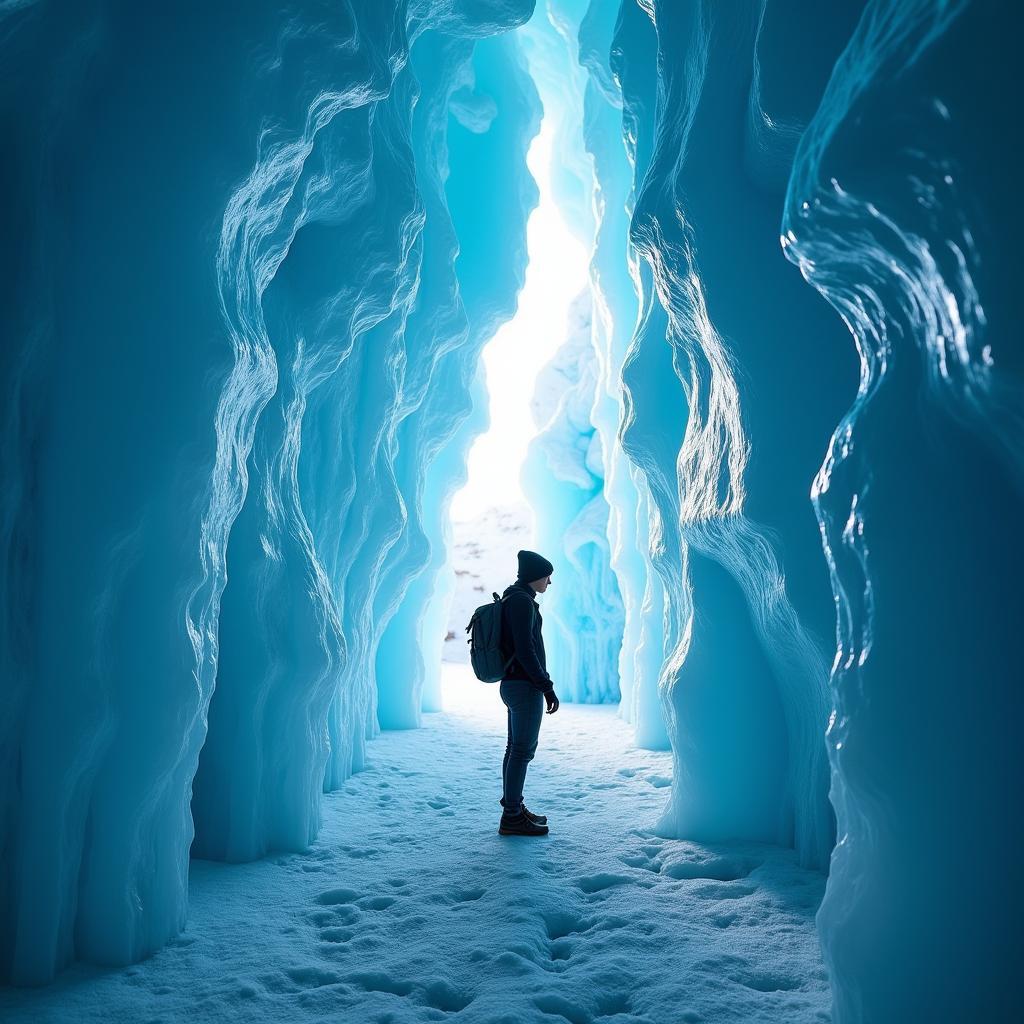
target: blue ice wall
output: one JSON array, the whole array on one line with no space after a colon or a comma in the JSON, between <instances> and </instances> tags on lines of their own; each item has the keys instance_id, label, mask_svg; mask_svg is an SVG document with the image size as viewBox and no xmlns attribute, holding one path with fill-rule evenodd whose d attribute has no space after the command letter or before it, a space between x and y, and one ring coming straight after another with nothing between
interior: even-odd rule
<instances>
[{"instance_id":1,"label":"blue ice wall","mask_svg":"<svg viewBox=\"0 0 1024 1024\"><path fill-rule=\"evenodd\" d=\"M553 559L559 579L545 595L546 640L547 666L560 698L581 702L617 703L620 695L616 670L623 631L623 610L617 582L609 561L608 506L603 494L604 469L601 439L590 417L597 385L597 357L592 343L590 316L592 300L589 290L579 295L570 309L566 340L560 346L553 362L539 372L537 386L541 394L561 394L546 426L531 443L521 473L523 492L536 511L535 546ZM556 383L547 385L549 375Z\"/></svg>"},{"instance_id":2,"label":"blue ice wall","mask_svg":"<svg viewBox=\"0 0 1024 1024\"><path fill-rule=\"evenodd\" d=\"M558 577L545 598L547 666L561 698L575 701L619 702L620 692L618 673L625 614L617 578L612 566L609 533L610 506L606 498L604 436L594 423L603 338L594 331L595 291L589 286L573 299L564 323L549 324L554 356L538 375L533 406L538 434L530 446L521 471L522 490L534 511L534 546L550 557ZM543 0L531 21L519 31L532 77L537 84L552 145L547 177L564 226L589 249L593 246L597 221L592 201L594 182L592 162L585 146L584 102L589 75L579 60L578 32L587 4L581 0ZM609 141L622 152L621 133L614 129Z\"/></svg>"},{"instance_id":3,"label":"blue ice wall","mask_svg":"<svg viewBox=\"0 0 1024 1024\"><path fill-rule=\"evenodd\" d=\"M1011 301L1020 266L1015 154L1020 123L1012 74L1019 18L998 3L679 4L626 1L619 11L612 56L637 188L631 226L641 318L623 369L626 412L621 441L648 484L650 559L663 584L666 652L660 680L677 768L663 829L695 838L751 837L793 842L803 862L825 866L834 834L822 756L828 752L838 842L819 922L841 1021L1012 1019L1014 933L1021 902L999 880L1011 877L1021 828L1006 801L1022 772L1014 730L1022 692L1012 653L1021 615L1019 521L1021 509L1021 364ZM785 254L834 309L814 300L782 263Z\"/></svg>"},{"instance_id":4,"label":"blue ice wall","mask_svg":"<svg viewBox=\"0 0 1024 1024\"><path fill-rule=\"evenodd\" d=\"M1011 4L871 2L836 67L824 98L801 143L786 198L783 231L787 254L847 323L860 364L859 384L836 427L812 490L839 615L832 686L837 713L827 736L840 838L818 924L834 984L838 1022L1012 1020L1019 1014L1017 937L1022 903L1015 884L1022 835L1015 800L1023 773L1019 733L1024 678L1016 651L1023 614L1021 532L1024 433L1020 331L1019 60L1020 16Z\"/></svg>"},{"instance_id":5,"label":"blue ice wall","mask_svg":"<svg viewBox=\"0 0 1024 1024\"><path fill-rule=\"evenodd\" d=\"M649 494L645 477L627 455L618 435L631 414L628 389L623 386L623 371L638 315L637 258L628 235L638 154L636 133L631 126L632 114L642 108L638 84L632 109L624 106L619 70L627 55L613 45L618 17L629 18L631 5L623 7L621 15L616 4L590 3L583 12L580 4L551 0L552 18L564 35L575 34L576 59L586 73L582 104L583 146L587 155L592 185L591 334L595 355L596 390L589 418L600 441L603 465L603 494L608 506L608 559L623 607L622 637L617 659L621 716L633 724L638 745L663 750L670 745L658 693L658 682L663 656L662 588L648 558ZM637 75L633 83L653 81ZM641 64L646 54L636 55Z\"/></svg>"},{"instance_id":6,"label":"blue ice wall","mask_svg":"<svg viewBox=\"0 0 1024 1024\"><path fill-rule=\"evenodd\" d=\"M378 714L414 720L420 677L377 663L378 647L411 582L427 563L437 524L421 512L431 454L466 414L476 352L450 264L456 243L439 205L437 183L446 172L444 104L462 81L474 40L508 29L530 16L531 1L178 5L173 11L111 0L69 5L41 1L0 10L0 115L12 157L3 163L4 273L2 508L4 710L0 725L0 972L18 982L43 982L73 956L107 964L135 960L167 941L185 922L193 776L197 853L234 860L303 845L316 833L318 792L359 767ZM502 174L511 187L490 237L491 290L472 313L478 323L505 315L522 272L524 223L531 185L521 160L537 111L522 83L501 95L504 142L481 153L477 175ZM422 53L423 107L408 51L428 30L451 39Z\"/></svg>"},{"instance_id":7,"label":"blue ice wall","mask_svg":"<svg viewBox=\"0 0 1024 1024\"><path fill-rule=\"evenodd\" d=\"M536 185L524 166L527 147L539 128L540 110L535 87L526 72L515 35L502 35L477 41L451 95L443 199L459 249L435 256L435 267L449 267L455 254L454 275L448 270L449 293L461 302L458 347L452 341L452 325L438 313L439 299L427 290L417 303L406 331L426 357L418 386L423 388L418 414L401 419L395 470L412 514L396 550L389 555L388 572L377 601L377 620L387 624L377 647L376 670L380 700L378 718L385 729L419 725L425 672L419 646L424 616L445 558L444 531L451 498L462 483L470 438L459 428L481 396L473 391L481 347L514 312L516 295L522 286L527 258L524 222L537 200ZM391 581L410 580L390 598L395 611L382 603ZM440 662L431 665L431 673L440 672Z\"/></svg>"},{"instance_id":8,"label":"blue ice wall","mask_svg":"<svg viewBox=\"0 0 1024 1024\"><path fill-rule=\"evenodd\" d=\"M361 737L371 725L372 690L345 677L349 655L338 607L343 595L332 587L320 550L328 552L335 533L317 514L317 492L332 475L302 459L305 437L341 437L351 425L335 422L334 407L347 396L346 411L385 451L380 463L355 457L353 468L378 481L388 454L386 442L400 379L390 368L404 353L403 321L415 290L423 215L415 183L409 127L413 82L407 63L398 75L380 83L377 102L359 103L351 95L320 115L323 121L303 144L302 156L269 145L233 205L245 213L230 225L232 244L276 200L284 203L275 239L274 272L261 291L256 312L271 348L278 384L256 426L247 468L253 484L230 533L227 562L228 583L220 609L218 670L193 797L194 855L235 860L251 859L273 848L302 849L316 836L323 766L329 750L345 772L359 758ZM373 543L386 552L403 529L398 496L374 485L360 490L358 501L371 500L379 532ZM324 725L332 700L344 704L339 716L349 734L327 733ZM286 165L281 197L266 194L266 180L277 181ZM367 25L369 36L395 29L393 24ZM229 278L233 287L246 280L233 265ZM318 400L321 388L330 391L330 405Z\"/></svg>"},{"instance_id":9,"label":"blue ice wall","mask_svg":"<svg viewBox=\"0 0 1024 1024\"><path fill-rule=\"evenodd\" d=\"M622 640L617 659L621 716L633 724L638 745L655 749L668 749L669 742L657 689L663 647L662 632L656 614L660 609L660 589L647 557L648 491L642 474L627 456L618 436L626 418L626 397L622 384L622 371L638 314L635 255L628 236L634 191L635 140L624 128L624 104L613 61L622 58L621 50L613 56L612 47L618 14L616 4L590 3L580 21L570 21L578 42L577 60L588 71L583 100L583 137L591 168L595 228L591 264L591 332L597 360L597 388L590 418L601 441L604 467L603 491L608 507L609 566L614 572L623 606Z\"/></svg>"},{"instance_id":10,"label":"blue ice wall","mask_svg":"<svg viewBox=\"0 0 1024 1024\"><path fill-rule=\"evenodd\" d=\"M657 4L623 4L615 36L626 133L635 154L636 195L629 233L636 252L640 316L623 372L628 411L621 435L624 448L642 473L650 496L648 550L662 586L664 653L659 682L676 762L672 799L660 825L669 834L707 839L742 837L795 844L803 863L824 866L831 850L833 829L823 737L829 714L827 683L833 613L807 493L814 467L842 407L842 395L856 384L853 360L842 355L843 327L787 267L776 238L785 180L795 144L853 23L853 14L806 16L816 52L808 61L795 61L803 46L782 30L799 12L765 5Z\"/></svg>"}]
</instances>

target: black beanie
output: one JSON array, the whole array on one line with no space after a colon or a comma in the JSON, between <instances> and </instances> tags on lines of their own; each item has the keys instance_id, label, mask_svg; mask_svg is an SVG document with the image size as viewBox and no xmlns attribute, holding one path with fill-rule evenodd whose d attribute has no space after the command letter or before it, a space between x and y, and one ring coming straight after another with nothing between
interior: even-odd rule
<instances>
[{"instance_id":1,"label":"black beanie","mask_svg":"<svg viewBox=\"0 0 1024 1024\"><path fill-rule=\"evenodd\" d=\"M518 564L518 580L528 583L545 578L553 573L554 568L552 563L539 554L529 550L521 550L517 552Z\"/></svg>"}]
</instances>

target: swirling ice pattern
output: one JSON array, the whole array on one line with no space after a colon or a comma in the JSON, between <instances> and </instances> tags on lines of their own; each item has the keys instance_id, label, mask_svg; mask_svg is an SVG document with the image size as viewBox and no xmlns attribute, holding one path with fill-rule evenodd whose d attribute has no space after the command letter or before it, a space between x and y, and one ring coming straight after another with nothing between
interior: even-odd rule
<instances>
[{"instance_id":1,"label":"swirling ice pattern","mask_svg":"<svg viewBox=\"0 0 1024 1024\"><path fill-rule=\"evenodd\" d=\"M189 603L187 626L196 653L197 679L208 700L216 663L216 627L220 595L226 579L225 560L228 534L245 497L248 480L246 464L258 417L277 387L277 363L264 320L262 296L284 258L301 222L284 216L319 132L340 112L369 98L329 92L316 98L299 139L275 141L266 131L260 145L265 148L248 179L233 194L225 212L217 259L217 272L222 311L235 354L235 364L223 389L216 417L217 452L208 510L203 519L201 558L204 574Z\"/></svg>"},{"instance_id":2,"label":"swirling ice pattern","mask_svg":"<svg viewBox=\"0 0 1024 1024\"><path fill-rule=\"evenodd\" d=\"M414 83L392 90L409 57L408 27L420 35L436 24L470 38L513 27L531 13L528 0L497 0L485 4L343 5L312 28L298 9L257 8L237 27L214 19L207 47L186 74L157 47L158 60L141 70L136 43L150 44L153 27L143 11L121 5L90 5L71 20L36 5L4 4L0 42L33 46L67 73L39 75L53 89L38 104L43 111L82 101L74 118L26 118L28 147L44 168L63 145L69 153L101 120L130 110L130 89L89 106L109 71L146 83L153 104L128 140L122 130L108 156L73 178L71 207L112 227L102 236L113 246L118 230L138 241L132 211L171 235L177 226L142 188L111 215L89 189L107 172L151 182L154 167L185 187L164 190L180 207L181 236L171 238L161 280L152 279L152 309L165 309L175 258L189 287L178 295L184 327L179 353L160 342L153 364L177 377L126 396L118 426L139 436L112 450L138 459L121 486L116 537L104 518L112 501L97 501L79 539L103 564L71 567L70 590L90 609L64 662L81 666L80 699L59 723L60 755L44 775L45 751L32 751L33 783L41 794L58 789L73 811L37 842L35 818L16 825L23 844L4 860L5 890L15 891L14 874L29 863L33 877L15 914L3 914L2 971L21 980L44 981L76 954L110 963L136 959L159 947L185 923L191 821L189 799L219 665L229 540L247 503L267 515L250 600L268 606L283 573L302 600L302 625L315 631L302 655L304 693L280 728L310 728L308 759L280 785L293 787L299 827L284 837L269 827L271 842L290 842L314 823L328 731L345 740L368 732L372 679L360 683L367 700L344 699L324 711L325 680L336 681L354 620L371 661L375 636L372 594L353 621L339 613L336 567L345 568L319 501L301 479L310 448L349 450L345 436L304 437L312 409L346 356L346 344L415 296L423 207L389 225L397 251L384 257L388 273L362 282L383 298L353 311L350 336L338 327L335 351L326 358L315 328L344 321L345 301L303 311L300 331L281 332L287 298L279 285L302 230L314 222L337 223L356 200L360 177L332 178L346 147L326 153L324 143L348 114L391 100L395 123L408 122L416 96ZM122 247L97 299L80 301L84 326L75 338L89 372L75 400L87 416L90 390L129 339L135 355L160 336L137 317L130 338L102 335L103 318L120 281L131 278L133 313L146 309L146 285ZM74 246L95 240L70 238L40 221L41 280L55 286ZM140 626L166 645L152 679L141 678L132 658L141 653ZM168 124L180 129L195 112L175 166L167 167ZM40 210L53 200L53 183L45 173L25 196ZM416 416L399 383L382 420ZM379 472L386 501L398 509L406 500L393 473ZM269 638L267 679L281 678L287 654ZM405 582L425 557L427 540L421 529L405 567ZM388 155L406 165L400 185L416 192L408 145ZM417 364L416 389L429 391L436 351ZM24 744L32 741L31 708L15 708ZM36 287L24 311L37 323L46 299ZM386 556L389 537L368 531L375 558ZM450 396L449 427L468 406L461 395ZM97 408L114 394L127 369L94 397ZM504 260L518 272L521 253L502 239ZM346 421L317 408L320 418L310 432ZM394 432L373 459L395 460ZM193 25L183 10L172 25L184 37ZM338 771L351 771L355 756L340 749ZM145 238L145 253L162 252L163 239ZM466 374L453 374L444 385L467 388ZM495 286L511 304L508 274ZM406 360L398 353L391 367L400 378ZM427 142L423 160L444 160ZM152 394L160 408L138 409ZM397 537L405 521L384 524ZM440 341L458 349L456 332ZM272 768L256 751L256 768ZM510 234L523 226L510 214ZM423 431L442 428L430 417Z\"/></svg>"},{"instance_id":3,"label":"swirling ice pattern","mask_svg":"<svg viewBox=\"0 0 1024 1024\"><path fill-rule=\"evenodd\" d=\"M719 66L727 46L721 19L743 22L739 14L725 16L705 4L685 11L654 3L642 5L658 35L658 66L666 69L655 112L632 101L628 80L622 82L633 122L641 127L653 117L653 153L649 167L637 170L638 194L630 240L646 266L637 278L646 312L634 337L634 350L668 344L678 389L675 414L684 425L679 446L669 454L665 432L643 434L627 419L622 436L624 446L646 477L653 500L650 556L669 598L665 618L666 651L659 684L675 753L676 783L662 825L670 833L706 837L742 834L794 843L804 863L823 864L833 843L825 755L819 740L827 719L826 665L818 643L803 623L789 597L773 531L744 514L753 441L743 420L743 349L760 343L756 336L724 339L709 310L709 296L718 288L720 306L735 284L702 276L699 235L706 240L717 220L690 199L691 176L706 157L691 137L698 125L722 116L718 92L738 89ZM748 674L751 696L763 690L758 657L768 664L782 730L762 751L765 773L779 772L777 789L754 797L741 778L725 782L732 768L716 763L716 752L746 729L724 706L715 705L715 675L706 662L693 671L695 621L703 621L704 650L750 628L762 653L737 671ZM640 407L669 402L668 388L637 376L627 367L623 377ZM729 589L707 564L724 569L745 602L750 624L725 596ZM742 24L754 53L757 21ZM777 817L764 811L770 800L779 800ZM713 590L720 609L708 615Z\"/></svg>"},{"instance_id":4,"label":"swirling ice pattern","mask_svg":"<svg viewBox=\"0 0 1024 1024\"><path fill-rule=\"evenodd\" d=\"M937 161L928 166L928 182L909 170L906 182L914 200L937 219L941 211L952 211L960 222L960 237L944 239L944 249L936 249L926 237L904 228L870 201L850 194L832 177L829 190L801 202L780 243L811 285L819 289L840 312L856 343L861 365L857 398L833 435L811 491L837 601L838 617L837 647L833 671L851 670L866 662L872 643L873 602L865 525L865 509L870 501L870 465L862 462L854 472L861 484L849 494L829 494L841 466L854 456L857 419L882 386L897 348L920 344L931 388L951 390L957 398L951 409L965 419L989 422L994 397L993 357L984 340L985 317L969 269L977 257L948 162ZM1014 434L1013 421L1019 415L1008 402L1005 444ZM815 226L805 235L803 228L809 220ZM934 113L943 116L937 100Z\"/></svg>"},{"instance_id":5,"label":"swirling ice pattern","mask_svg":"<svg viewBox=\"0 0 1024 1024\"><path fill-rule=\"evenodd\" d=\"M991 875L998 875L1006 841L999 800L988 795L1016 770L1006 751L1015 741L1003 724L1015 700L1000 678L1004 621L1020 607L1014 570L1024 419L1015 353L1005 323L991 322L982 295L1003 297L993 266L1019 245L1000 224L999 173L991 176L992 196L979 192L987 161L1006 159L997 149L980 153L966 126L1002 101L1000 80L981 65L1009 27L983 3L870 2L798 151L781 229L784 253L844 319L861 367L856 395L834 431L811 492L836 600L836 653L831 676L835 710L828 735L839 836L818 927L833 976L837 1020L904 1020L907 1006L936 1020L1006 1019L1005 894L988 896L988 882L962 878L946 905L930 902L959 862L941 846L956 807L956 828ZM890 962L896 946L913 949L898 978L878 978L877 964ZM929 941L944 930L973 952L968 958L950 941ZM924 993L910 979L925 974L932 980ZM958 546L971 546L969 562L954 552Z\"/></svg>"}]
</instances>

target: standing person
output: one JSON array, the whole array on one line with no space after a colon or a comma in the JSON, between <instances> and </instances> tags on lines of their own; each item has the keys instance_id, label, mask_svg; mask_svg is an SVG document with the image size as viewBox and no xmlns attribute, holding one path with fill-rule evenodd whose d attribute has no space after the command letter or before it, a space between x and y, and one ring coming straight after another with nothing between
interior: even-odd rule
<instances>
[{"instance_id":1,"label":"standing person","mask_svg":"<svg viewBox=\"0 0 1024 1024\"><path fill-rule=\"evenodd\" d=\"M517 580L503 592L501 644L504 660L512 658L500 684L500 695L507 708L508 738L502 767L503 793L500 802L504 808L499 827L500 835L543 835L548 833L547 817L530 812L523 801L523 788L528 765L535 755L545 703L548 715L558 710L559 702L546 669L546 659L541 629L542 620L535 594L545 592L551 582L553 564L534 551L519 550Z\"/></svg>"}]
</instances>

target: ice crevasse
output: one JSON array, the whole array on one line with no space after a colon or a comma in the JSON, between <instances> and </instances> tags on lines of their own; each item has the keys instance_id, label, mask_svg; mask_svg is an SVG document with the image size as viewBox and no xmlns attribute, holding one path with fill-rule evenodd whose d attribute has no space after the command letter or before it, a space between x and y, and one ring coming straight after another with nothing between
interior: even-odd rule
<instances>
[{"instance_id":1,"label":"ice crevasse","mask_svg":"<svg viewBox=\"0 0 1024 1024\"><path fill-rule=\"evenodd\" d=\"M818 922L839 1021L963 1020L1005 1012L1019 899L1007 888L1016 861L1021 673L1013 654L1021 615L1021 352L1013 299L1020 274L1015 49L1020 15L994 0L881 0L817 6L785 0L537 0L471 0L184 4L165 12L113 0L68 5L31 0L0 5L0 116L9 156L2 164L3 441L0 450L3 706L0 716L0 972L14 983L46 982L73 957L117 965L159 949L185 922L189 853L234 862L308 845L317 834L320 796L359 769L378 729L413 727L437 703L447 506L487 417L479 349L513 313L527 266L526 221L538 195L524 157L543 115L556 117L557 192L568 222L590 251L590 279L558 360L570 387L531 448L522 477L546 550L573 585L551 591L552 673L572 700L618 701L640 745L673 749L674 781L658 830L673 837L781 842L830 876Z\"/></svg>"}]
</instances>

